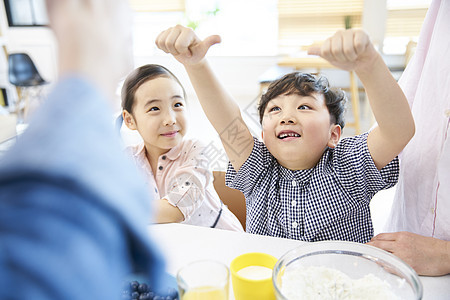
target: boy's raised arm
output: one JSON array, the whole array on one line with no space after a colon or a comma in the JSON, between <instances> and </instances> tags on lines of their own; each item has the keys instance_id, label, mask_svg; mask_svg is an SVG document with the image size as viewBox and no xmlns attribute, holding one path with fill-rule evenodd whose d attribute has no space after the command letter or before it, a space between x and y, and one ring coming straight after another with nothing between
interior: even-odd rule
<instances>
[{"instance_id":1,"label":"boy's raised arm","mask_svg":"<svg viewBox=\"0 0 450 300\"><path fill-rule=\"evenodd\" d=\"M192 29L178 25L164 31L156 38L156 46L165 52L173 55L179 62L183 64L189 76L204 111L209 120L219 135L229 159L235 169L238 170L250 155L253 147L253 138L248 128L242 118L239 107L232 97L221 84L215 75L205 57L208 50L211 46L221 41L219 36L215 35L208 37L202 41L195 34ZM238 140L235 133L239 134ZM235 134L228 134L231 132Z\"/></svg>"},{"instance_id":2,"label":"boy's raised arm","mask_svg":"<svg viewBox=\"0 0 450 300\"><path fill-rule=\"evenodd\" d=\"M372 130L368 137L368 147L376 166L379 170L385 166L400 153L414 135L415 129L414 121L408 103L404 94L381 57L372 44L367 34L361 30L350 29L339 31L324 42L320 48L316 47L309 50L309 54L316 54L326 59L332 64L342 69L350 71L354 70L363 84L378 126Z\"/></svg>"}]
</instances>

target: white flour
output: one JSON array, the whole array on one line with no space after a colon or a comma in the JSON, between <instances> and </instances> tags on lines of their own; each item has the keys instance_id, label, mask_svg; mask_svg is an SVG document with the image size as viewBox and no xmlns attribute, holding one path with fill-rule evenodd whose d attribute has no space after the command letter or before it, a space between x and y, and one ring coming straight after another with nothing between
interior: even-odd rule
<instances>
[{"instance_id":1,"label":"white flour","mask_svg":"<svg viewBox=\"0 0 450 300\"><path fill-rule=\"evenodd\" d=\"M362 299L367 300L384 299L382 300L393 299L400 300L400 298L394 295L389 284L372 274L365 275L364 277L356 280L352 279L342 272L335 269L323 267L309 267L305 268L299 268L292 270L287 270L281 278L281 290L284 296L290 300L298 300L305 299L312 300L319 299L323 300L328 299L337 300L339 299L352 300Z\"/></svg>"}]
</instances>

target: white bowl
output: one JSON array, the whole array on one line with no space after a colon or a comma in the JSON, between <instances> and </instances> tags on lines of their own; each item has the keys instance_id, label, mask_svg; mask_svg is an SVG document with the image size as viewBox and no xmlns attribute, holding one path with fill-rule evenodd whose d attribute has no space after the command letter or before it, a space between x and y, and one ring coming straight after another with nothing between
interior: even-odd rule
<instances>
[{"instance_id":1,"label":"white bowl","mask_svg":"<svg viewBox=\"0 0 450 300\"><path fill-rule=\"evenodd\" d=\"M423 291L422 285L417 274L411 267L395 256L383 250L368 245L351 242L337 241L324 241L320 242L307 243L284 254L278 261L273 270L273 282L277 299L281 300L312 299L360 299L355 296L364 293L361 299L377 299L377 294L385 292L396 296L392 299L422 299ZM317 292L322 292L318 297ZM385 294L382 298L387 299ZM323 280L324 276L328 279Z\"/></svg>"}]
</instances>

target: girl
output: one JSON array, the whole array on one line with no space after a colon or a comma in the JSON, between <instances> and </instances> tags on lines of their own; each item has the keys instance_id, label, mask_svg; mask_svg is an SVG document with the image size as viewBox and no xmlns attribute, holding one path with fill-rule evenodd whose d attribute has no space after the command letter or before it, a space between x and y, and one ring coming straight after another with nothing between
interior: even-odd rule
<instances>
[{"instance_id":1,"label":"girl","mask_svg":"<svg viewBox=\"0 0 450 300\"><path fill-rule=\"evenodd\" d=\"M143 140L140 144L128 147L127 150L133 158L146 177L157 204L156 222L161 223L175 222L212 227L237 231L244 231L238 220L221 201L214 189L212 172L208 168L208 162L203 152L204 147L196 140L183 139L187 129L185 91L176 76L167 69L159 65L149 64L138 68L131 73L125 81L122 90L123 121L129 129L138 131Z\"/></svg>"}]
</instances>

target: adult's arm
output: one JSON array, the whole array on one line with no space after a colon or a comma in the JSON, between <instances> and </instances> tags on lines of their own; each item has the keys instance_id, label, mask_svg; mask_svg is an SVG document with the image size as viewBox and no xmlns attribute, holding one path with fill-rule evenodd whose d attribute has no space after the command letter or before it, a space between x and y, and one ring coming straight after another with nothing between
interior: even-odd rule
<instances>
[{"instance_id":1,"label":"adult's arm","mask_svg":"<svg viewBox=\"0 0 450 300\"><path fill-rule=\"evenodd\" d=\"M121 284L128 274L141 272L155 285L163 264L146 230L149 211L147 190L140 178L138 172L121 150L120 142L112 126L108 101L98 89L82 78L73 76L61 80L14 147L0 161L0 299L16 299L18 292L23 299L115 299L120 293Z\"/></svg>"}]
</instances>

